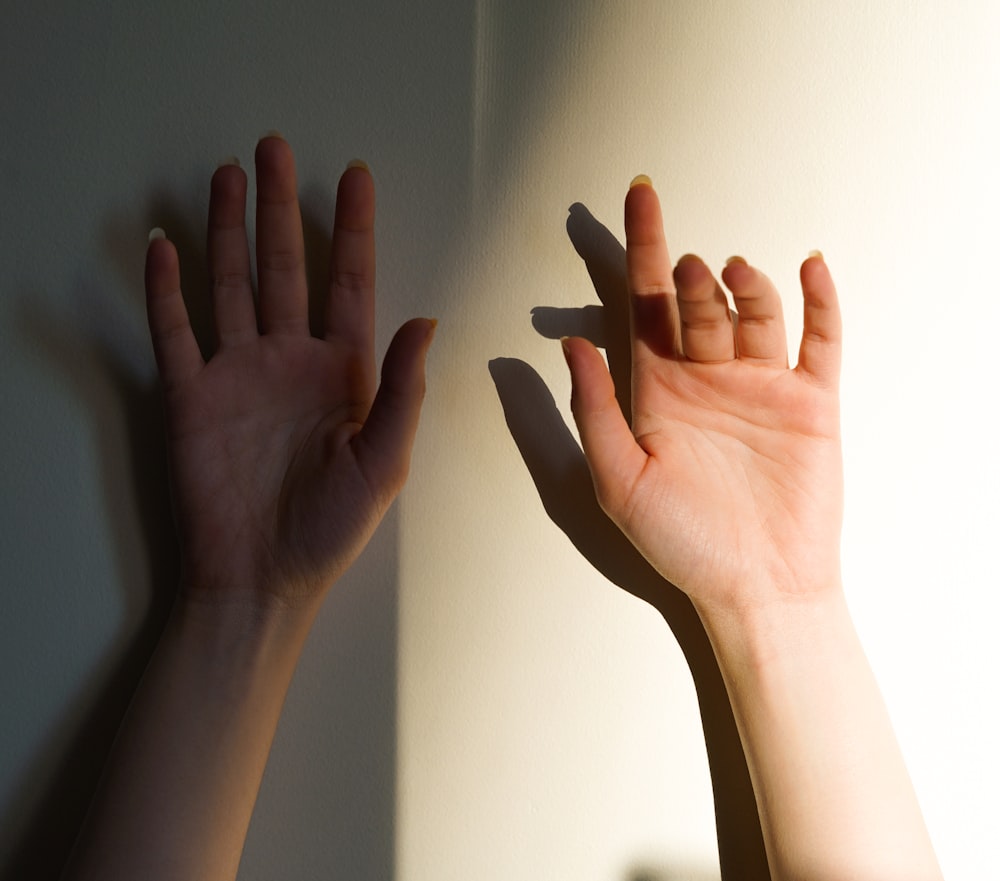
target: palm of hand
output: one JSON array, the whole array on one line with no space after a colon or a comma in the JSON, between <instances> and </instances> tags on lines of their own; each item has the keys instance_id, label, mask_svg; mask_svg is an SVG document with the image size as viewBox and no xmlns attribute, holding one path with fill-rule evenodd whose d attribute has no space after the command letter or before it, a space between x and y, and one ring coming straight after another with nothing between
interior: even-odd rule
<instances>
[{"instance_id":1,"label":"palm of hand","mask_svg":"<svg viewBox=\"0 0 1000 881\"><path fill-rule=\"evenodd\" d=\"M362 390L350 387L342 357L326 341L271 335L217 355L192 382L170 391L168 401L173 468L185 564L216 591L222 586L283 585L283 590L314 592L318 582L330 582L361 549L391 498L381 497L361 469L350 443L365 420L370 403Z\"/></svg>"},{"instance_id":2,"label":"palm of hand","mask_svg":"<svg viewBox=\"0 0 1000 881\"><path fill-rule=\"evenodd\" d=\"M701 600L729 602L737 589L745 599L755 583L787 585L790 590L811 590L803 574L835 568L841 504L839 435L836 397L794 371L732 361L722 365L699 365L672 358L658 363L655 375L637 380L632 431L648 458L623 497L614 501L618 524L665 578Z\"/></svg>"}]
</instances>

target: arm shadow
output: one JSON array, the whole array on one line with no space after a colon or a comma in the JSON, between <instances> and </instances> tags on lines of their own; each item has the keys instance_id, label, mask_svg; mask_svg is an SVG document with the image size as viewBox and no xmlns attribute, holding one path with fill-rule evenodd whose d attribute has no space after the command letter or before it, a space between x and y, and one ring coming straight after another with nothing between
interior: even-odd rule
<instances>
[{"instance_id":1,"label":"arm shadow","mask_svg":"<svg viewBox=\"0 0 1000 881\"><path fill-rule=\"evenodd\" d=\"M644 559L599 507L583 453L559 412L550 390L533 367L516 358L499 358L490 362L490 369L509 430L535 484L546 513L587 560L612 583L655 607L672 631L688 663L696 688L712 780L722 878L746 881L769 881L770 877L752 784L723 679L705 630L687 596L663 579ZM532 310L532 324L541 335L555 340L567 335L585 336L605 348L623 412L629 416L630 364L624 250L615 238L583 205L572 206L566 227L572 244L584 261L602 305L570 309L538 307ZM670 877L669 873L636 871L634 878Z\"/></svg>"}]
</instances>

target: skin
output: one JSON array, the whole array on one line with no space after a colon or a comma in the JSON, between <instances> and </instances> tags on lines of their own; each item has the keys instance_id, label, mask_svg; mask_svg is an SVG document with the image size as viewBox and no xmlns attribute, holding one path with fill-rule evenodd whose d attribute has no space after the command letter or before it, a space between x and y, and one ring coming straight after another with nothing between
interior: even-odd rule
<instances>
[{"instance_id":1,"label":"skin","mask_svg":"<svg viewBox=\"0 0 1000 881\"><path fill-rule=\"evenodd\" d=\"M212 177L207 246L217 346L207 362L200 354L181 292L177 252L167 239L152 240L147 253L146 283L149 326L164 393L172 486L182 554L182 576L175 607L118 736L101 785L64 879L234 879L254 804L284 698L308 632L323 598L365 545L405 481L424 390L424 361L435 323L414 318L399 329L386 353L379 384L373 355L374 241L374 186L366 167L349 167L339 183L322 338L310 335L302 229L292 152L283 139L270 135L256 149L258 303L254 300L244 219L247 179L240 167L225 164Z\"/></svg>"},{"instance_id":2,"label":"skin","mask_svg":"<svg viewBox=\"0 0 1000 881\"><path fill-rule=\"evenodd\" d=\"M687 254L674 265L667 249L658 197L647 180L632 186L624 204L631 339L631 424L626 421L605 362L591 343L582 339L563 340L573 386L572 407L601 507L663 578L687 593L709 636L727 688L753 783L771 874L774 879L937 879L941 876L891 725L844 602L839 561L842 491L838 387L842 326L835 288L823 257L812 256L800 267L805 324L796 367L789 367L780 297L767 277L738 257L730 261L718 282L700 259ZM723 285L730 291L738 319L734 321Z\"/></svg>"}]
</instances>

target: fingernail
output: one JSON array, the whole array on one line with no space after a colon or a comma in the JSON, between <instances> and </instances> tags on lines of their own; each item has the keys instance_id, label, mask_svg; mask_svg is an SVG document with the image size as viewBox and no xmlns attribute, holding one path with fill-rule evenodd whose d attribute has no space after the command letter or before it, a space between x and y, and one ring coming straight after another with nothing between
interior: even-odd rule
<instances>
[{"instance_id":1,"label":"fingernail","mask_svg":"<svg viewBox=\"0 0 1000 881\"><path fill-rule=\"evenodd\" d=\"M346 169L359 168L371 173L369 165L363 160L356 158L348 162Z\"/></svg>"},{"instance_id":2,"label":"fingernail","mask_svg":"<svg viewBox=\"0 0 1000 881\"><path fill-rule=\"evenodd\" d=\"M809 253L809 257L824 260L824 256L822 252L818 250L811 250Z\"/></svg>"},{"instance_id":3,"label":"fingernail","mask_svg":"<svg viewBox=\"0 0 1000 881\"><path fill-rule=\"evenodd\" d=\"M268 138L276 138L284 140L282 133L274 129L270 129L265 132L261 139L262 140Z\"/></svg>"},{"instance_id":4,"label":"fingernail","mask_svg":"<svg viewBox=\"0 0 1000 881\"><path fill-rule=\"evenodd\" d=\"M652 187L652 180L648 175L640 174L633 178L629 186L629 189L642 185Z\"/></svg>"},{"instance_id":5,"label":"fingernail","mask_svg":"<svg viewBox=\"0 0 1000 881\"><path fill-rule=\"evenodd\" d=\"M218 168L229 166L242 167L239 158L234 155L225 158L219 163Z\"/></svg>"},{"instance_id":6,"label":"fingernail","mask_svg":"<svg viewBox=\"0 0 1000 881\"><path fill-rule=\"evenodd\" d=\"M560 342L563 352L565 358L568 364L570 355L568 343L570 337L566 336L560 337Z\"/></svg>"},{"instance_id":7,"label":"fingernail","mask_svg":"<svg viewBox=\"0 0 1000 881\"><path fill-rule=\"evenodd\" d=\"M166 235L163 229L158 227L153 227L148 234L148 242L151 243L156 240L165 239Z\"/></svg>"},{"instance_id":8,"label":"fingernail","mask_svg":"<svg viewBox=\"0 0 1000 881\"><path fill-rule=\"evenodd\" d=\"M744 265L748 265L746 259L741 256L735 255L730 257L726 260L725 265L728 266L732 264L737 263Z\"/></svg>"}]
</instances>

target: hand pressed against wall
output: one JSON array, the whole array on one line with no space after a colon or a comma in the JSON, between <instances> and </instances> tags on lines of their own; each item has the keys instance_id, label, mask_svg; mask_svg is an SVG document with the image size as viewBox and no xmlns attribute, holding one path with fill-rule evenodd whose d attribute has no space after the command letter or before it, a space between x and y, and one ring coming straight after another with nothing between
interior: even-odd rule
<instances>
[{"instance_id":1,"label":"hand pressed against wall","mask_svg":"<svg viewBox=\"0 0 1000 881\"><path fill-rule=\"evenodd\" d=\"M310 604L348 567L370 536L405 479L423 392L423 363L434 323L416 318L401 327L388 350L378 391L373 350L374 244L374 186L366 167L348 167L339 184L322 338L310 335L302 229L292 151L282 139L268 136L257 147L257 304L251 286L250 257L244 221L247 180L236 165L223 165L213 177L209 217L209 257L217 349L205 362L194 338L180 289L177 253L168 241L152 242L147 259L147 293L150 327L165 393L175 504L182 545L182 589L191 597L217 602Z\"/></svg>"}]
</instances>

